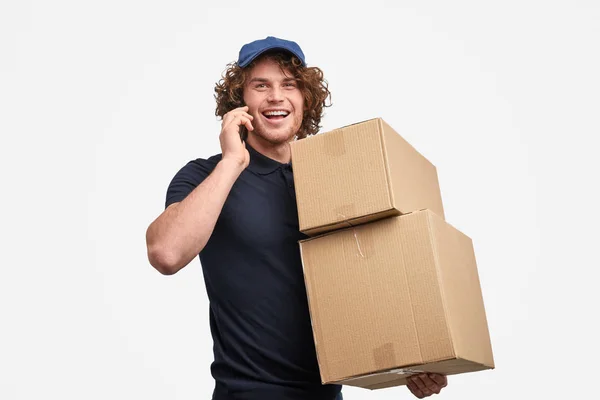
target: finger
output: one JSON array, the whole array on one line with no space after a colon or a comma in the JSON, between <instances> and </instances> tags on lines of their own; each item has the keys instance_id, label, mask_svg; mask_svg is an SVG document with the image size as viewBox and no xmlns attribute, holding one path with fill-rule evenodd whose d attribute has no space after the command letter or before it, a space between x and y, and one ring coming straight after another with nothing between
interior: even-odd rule
<instances>
[{"instance_id":1,"label":"finger","mask_svg":"<svg viewBox=\"0 0 600 400\"><path fill-rule=\"evenodd\" d=\"M237 108L233 110L230 111L223 116L223 120L222 125L225 125L231 122L231 120L240 115L246 116L247 118L251 119L255 118L252 115L247 112L248 110L248 106L244 106L246 107Z\"/></svg>"},{"instance_id":2,"label":"finger","mask_svg":"<svg viewBox=\"0 0 600 400\"><path fill-rule=\"evenodd\" d=\"M226 120L223 121L222 127L225 127L233 123L239 125L243 124L247 121L245 120L251 121L255 118L249 114L245 113L241 113L239 114L235 114Z\"/></svg>"},{"instance_id":3,"label":"finger","mask_svg":"<svg viewBox=\"0 0 600 400\"><path fill-rule=\"evenodd\" d=\"M441 387L443 387L447 386L447 377L444 375L435 373L431 373L430 375L429 373L429 378L433 380L435 382Z\"/></svg>"},{"instance_id":4,"label":"finger","mask_svg":"<svg viewBox=\"0 0 600 400\"><path fill-rule=\"evenodd\" d=\"M417 386L414 382L410 381L407 381L407 386L409 390L410 390L412 394L419 398L423 398L425 397L423 393Z\"/></svg>"},{"instance_id":5,"label":"finger","mask_svg":"<svg viewBox=\"0 0 600 400\"><path fill-rule=\"evenodd\" d=\"M242 122L238 125L244 125L249 131L253 131L254 130L254 126L252 126L252 119L253 119L252 115L248 114L244 115L243 114L240 118L240 122Z\"/></svg>"},{"instance_id":6,"label":"finger","mask_svg":"<svg viewBox=\"0 0 600 400\"><path fill-rule=\"evenodd\" d=\"M437 394L440 392L441 388L435 381L430 378L428 374L423 374L419 376L427 388L428 389L432 392Z\"/></svg>"},{"instance_id":7,"label":"finger","mask_svg":"<svg viewBox=\"0 0 600 400\"><path fill-rule=\"evenodd\" d=\"M231 121L235 119L235 118L241 113L232 111L224 115L222 122L222 126L225 126L231 123Z\"/></svg>"},{"instance_id":8,"label":"finger","mask_svg":"<svg viewBox=\"0 0 600 400\"><path fill-rule=\"evenodd\" d=\"M421 375L415 375L413 378L414 383L415 383L420 391L423 392L424 395L428 396L432 394L432 393L427 387L421 378Z\"/></svg>"},{"instance_id":9,"label":"finger","mask_svg":"<svg viewBox=\"0 0 600 400\"><path fill-rule=\"evenodd\" d=\"M249 111L249 106L243 106L241 107L235 108L231 110L227 113L224 115L231 114L244 113Z\"/></svg>"},{"instance_id":10,"label":"finger","mask_svg":"<svg viewBox=\"0 0 600 400\"><path fill-rule=\"evenodd\" d=\"M243 116L252 120L254 119L253 115L245 111L237 111L231 115L234 117L240 116Z\"/></svg>"},{"instance_id":11,"label":"finger","mask_svg":"<svg viewBox=\"0 0 600 400\"><path fill-rule=\"evenodd\" d=\"M236 117L223 127L224 130L230 127L230 125L234 125L238 126L250 124L250 126L252 126L249 118L246 117L242 115L239 115Z\"/></svg>"}]
</instances>

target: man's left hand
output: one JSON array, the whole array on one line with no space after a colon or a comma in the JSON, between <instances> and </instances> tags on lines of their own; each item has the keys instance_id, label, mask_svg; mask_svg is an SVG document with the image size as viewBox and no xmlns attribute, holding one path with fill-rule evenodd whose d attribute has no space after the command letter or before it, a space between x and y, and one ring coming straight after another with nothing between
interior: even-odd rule
<instances>
[{"instance_id":1,"label":"man's left hand","mask_svg":"<svg viewBox=\"0 0 600 400\"><path fill-rule=\"evenodd\" d=\"M422 398L430 396L433 394L439 394L442 388L447 387L447 379L445 375L433 373L422 373L409 377L407 380L407 387L412 393L412 394L421 399Z\"/></svg>"}]
</instances>

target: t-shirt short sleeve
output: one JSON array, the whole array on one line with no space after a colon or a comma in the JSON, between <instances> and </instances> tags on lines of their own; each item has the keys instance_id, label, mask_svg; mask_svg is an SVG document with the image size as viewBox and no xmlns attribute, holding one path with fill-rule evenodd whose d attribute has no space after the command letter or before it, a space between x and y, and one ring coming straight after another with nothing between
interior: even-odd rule
<instances>
[{"instance_id":1,"label":"t-shirt short sleeve","mask_svg":"<svg viewBox=\"0 0 600 400\"><path fill-rule=\"evenodd\" d=\"M212 158L208 160L200 159L190 161L178 171L171 181L167 190L165 208L166 208L172 204L184 200L197 186L201 184L206 177L212 172L216 165L216 161Z\"/></svg>"}]
</instances>

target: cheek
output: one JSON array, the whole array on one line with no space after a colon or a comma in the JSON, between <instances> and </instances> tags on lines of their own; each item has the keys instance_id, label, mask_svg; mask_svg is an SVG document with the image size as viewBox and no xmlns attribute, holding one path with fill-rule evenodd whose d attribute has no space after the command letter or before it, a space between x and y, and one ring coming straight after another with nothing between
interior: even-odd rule
<instances>
[{"instance_id":1,"label":"cheek","mask_svg":"<svg viewBox=\"0 0 600 400\"><path fill-rule=\"evenodd\" d=\"M256 112L260 103L260 101L257 97L256 95L250 94L245 94L243 97L243 103L249 107L249 111L252 112Z\"/></svg>"},{"instance_id":2,"label":"cheek","mask_svg":"<svg viewBox=\"0 0 600 400\"><path fill-rule=\"evenodd\" d=\"M258 104L257 106L255 102L252 102L252 99L250 99L243 103L249 107L248 112L251 115L255 118L255 121L259 116L259 109Z\"/></svg>"},{"instance_id":3,"label":"cheek","mask_svg":"<svg viewBox=\"0 0 600 400\"><path fill-rule=\"evenodd\" d=\"M258 109L259 108L253 107L249 107L248 113L254 117L254 121L258 120L258 119L260 115Z\"/></svg>"},{"instance_id":4,"label":"cheek","mask_svg":"<svg viewBox=\"0 0 600 400\"><path fill-rule=\"evenodd\" d=\"M297 113L301 115L302 115L305 109L304 104L304 99L301 93L299 93L294 99L294 107Z\"/></svg>"}]
</instances>

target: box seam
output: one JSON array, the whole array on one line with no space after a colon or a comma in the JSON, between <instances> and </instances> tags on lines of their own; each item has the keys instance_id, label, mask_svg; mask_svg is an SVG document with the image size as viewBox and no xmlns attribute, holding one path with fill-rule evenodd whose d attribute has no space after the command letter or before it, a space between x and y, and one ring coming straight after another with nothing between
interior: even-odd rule
<instances>
[{"instance_id":1,"label":"box seam","mask_svg":"<svg viewBox=\"0 0 600 400\"><path fill-rule=\"evenodd\" d=\"M363 378L371 375L375 375L379 374L386 373L395 369L409 369L413 368L418 369L415 367L422 367L428 364L455 359L446 357L444 358L436 359L425 363L422 359L420 363L413 363L402 366L396 366L389 368L381 369L370 372L353 375L346 376L335 380L335 382L338 382L346 380L353 379ZM470 360L465 360L470 362Z\"/></svg>"},{"instance_id":2,"label":"box seam","mask_svg":"<svg viewBox=\"0 0 600 400\"><path fill-rule=\"evenodd\" d=\"M384 166L386 174L387 187L388 191L388 200L389 198L391 208L395 208L395 201L389 161L386 144L383 123L381 118L377 118L378 128L381 148L384 161Z\"/></svg>"},{"instance_id":3,"label":"box seam","mask_svg":"<svg viewBox=\"0 0 600 400\"><path fill-rule=\"evenodd\" d=\"M430 239L433 250L434 263L436 271L438 287L440 291L440 295L444 312L446 329L448 334L449 339L452 349L452 354L455 358L458 357L454 342L454 338L452 336L452 332L450 328L449 316L446 298L442 282L442 277L440 265L440 260L437 243L434 230L432 225L432 216L430 212L426 210L427 216L427 222L428 228L431 234Z\"/></svg>"},{"instance_id":4,"label":"box seam","mask_svg":"<svg viewBox=\"0 0 600 400\"><path fill-rule=\"evenodd\" d=\"M310 228L304 229L305 235L310 235L312 230L323 228L329 229L327 228L341 223L348 225L330 230L324 231L308 238L300 240L302 242L309 241L309 240L329 234L337 232L341 230L348 229L369 223L377 222L379 220L374 220L354 225L352 223L362 218L374 216L381 214L387 213L393 210L397 211L389 216L381 219L409 214L408 212L404 214L399 211L393 207L389 208L390 209L375 212L358 217L356 217L346 221L341 221L330 223L326 225L322 225L316 226Z\"/></svg>"}]
</instances>

